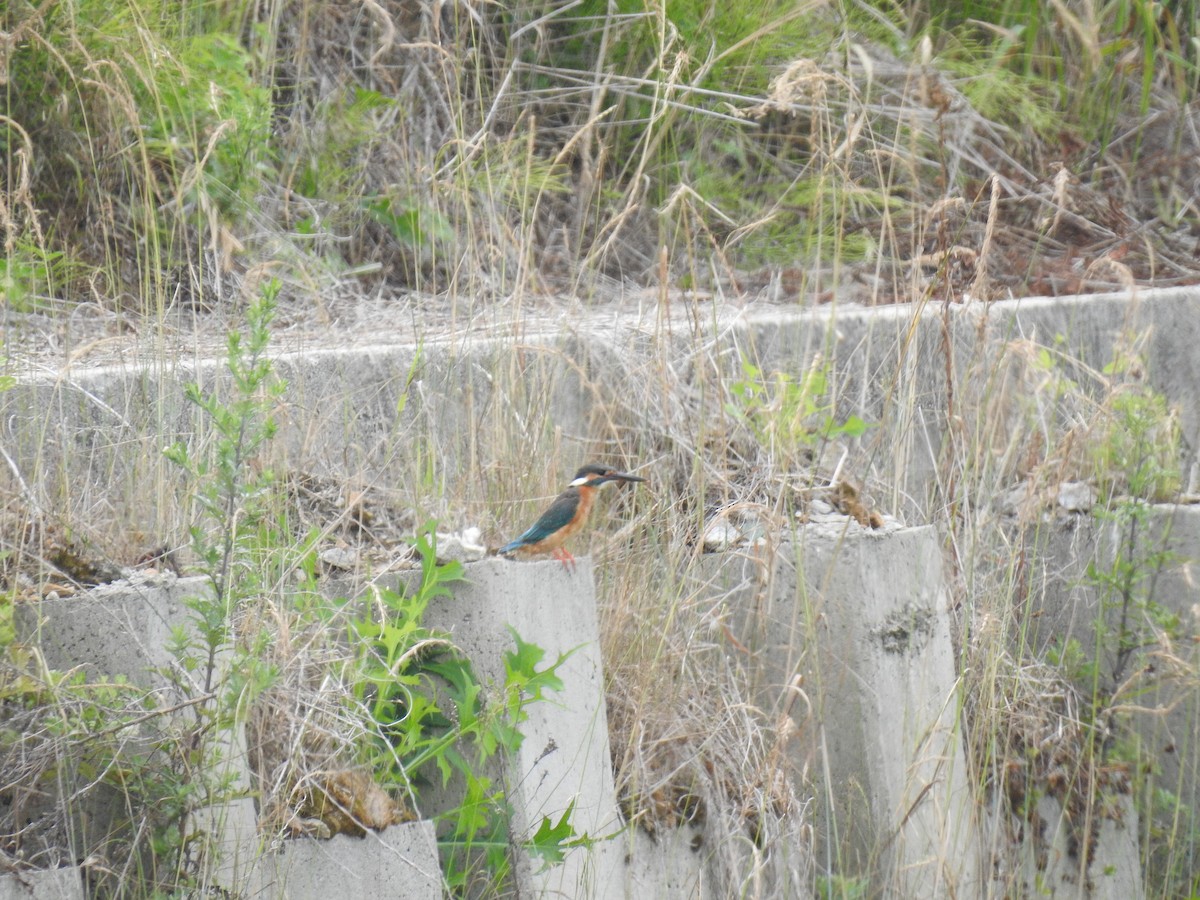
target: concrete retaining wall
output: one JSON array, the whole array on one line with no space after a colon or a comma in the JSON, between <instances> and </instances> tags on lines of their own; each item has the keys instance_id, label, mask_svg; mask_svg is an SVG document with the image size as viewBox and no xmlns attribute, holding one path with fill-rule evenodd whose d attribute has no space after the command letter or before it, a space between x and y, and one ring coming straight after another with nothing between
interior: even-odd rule
<instances>
[{"instance_id":1,"label":"concrete retaining wall","mask_svg":"<svg viewBox=\"0 0 1200 900\"><path fill-rule=\"evenodd\" d=\"M1044 808L1051 857L1025 843L1004 848L1005 870L996 885L982 860L994 858L1008 824L998 812L986 816L962 752L958 692L938 538L932 528L866 530L849 520L797 528L794 540L771 550L713 555L697 570L697 588L728 606L758 700L768 709L791 708L801 736L791 744L795 771L819 771L819 859L833 860L833 871L870 876L872 887L892 897L981 896L1019 885L1060 883L1058 897L1080 882L1056 812ZM468 581L429 610L430 622L449 631L485 680L503 680L503 653L513 646L507 625L546 651L548 661L571 652L561 671L567 692L530 708L525 743L505 774L517 833L530 833L546 815L555 821L573 803L575 828L603 841L545 872L523 859L515 871L521 896L566 896L582 898L715 897L723 894L684 830L656 841L624 831L613 790L591 564L585 557L573 573L555 561L521 564L493 559L467 567ZM227 855L217 881L274 896L323 898L344 881L330 872L356 872L356 897L394 897L396 878L412 888L404 896L423 898L440 894L436 849L429 823L394 828L366 840L290 841L265 856L253 827L253 810L245 800L227 810L230 822L219 829ZM57 669L85 665L96 674L123 674L148 688L162 687L159 671L172 660L158 642L187 619L183 598L206 588L203 580L160 576L22 609L18 623ZM1130 810L1124 826L1102 834L1094 859L1096 897L1139 897L1135 814ZM792 704L797 688L805 701Z\"/></svg>"},{"instance_id":2,"label":"concrete retaining wall","mask_svg":"<svg viewBox=\"0 0 1200 900\"><path fill-rule=\"evenodd\" d=\"M766 547L745 556L723 555L707 565L710 591L722 598L738 624L736 633L748 652L747 666L761 704L776 713L789 709L802 735L792 743L793 770L818 772L819 845L815 856L845 875L867 875L898 897L976 896L982 891L979 824L957 718L960 705L938 539L932 528L900 529L886 533L864 530L848 517L841 525L799 526L792 541L765 557Z\"/></svg>"},{"instance_id":3,"label":"concrete retaining wall","mask_svg":"<svg viewBox=\"0 0 1200 900\"><path fill-rule=\"evenodd\" d=\"M84 900L85 896L83 872L79 867L40 871L28 871L17 874L0 876L0 900Z\"/></svg>"},{"instance_id":4,"label":"concrete retaining wall","mask_svg":"<svg viewBox=\"0 0 1200 900\"><path fill-rule=\"evenodd\" d=\"M746 562L742 556L709 561L703 577L728 594L763 702L781 709L796 674L816 718L805 761L822 761L829 854L852 871L861 867L902 893L980 886L981 814L969 808L970 783L957 739L956 683L937 539L929 530L858 534L848 522L843 531L803 530L788 551ZM564 458L577 459L598 433L591 408L618 409L644 385L644 372L628 367L628 349L643 346L654 365L686 372L691 343L637 322L601 329L584 323L580 334L495 341L405 343L280 355L279 372L289 382L281 440L306 467L402 486L415 465L444 474L486 470L491 435L520 435L525 422L554 423L557 435L525 434L531 459L550 445ZM933 308L754 310L714 321L712 354L753 359L765 370L805 371L818 353L831 361L840 406L875 422L876 477L895 486L888 508L921 511L943 425L947 342L956 383L974 365L986 368L1012 338L1065 336L1064 351L1101 367L1122 332L1150 330L1145 350L1150 378L1179 408L1185 436L1195 447L1200 430L1200 325L1195 288L1062 300L1026 300L942 311ZM146 533L160 533L169 497L146 498L147 485L169 494L173 475L160 450L178 436L199 443L206 427L182 398L185 380L219 383L218 364L181 362L157 367L134 365L26 376L0 395L0 434L8 477L35 503L73 520L100 502ZM555 563L515 567L489 561L471 569L472 583L435 615L493 672L506 621L551 653L579 647L566 668L576 689L563 719L531 722L536 734L510 773L525 829L576 800L584 828L599 835L616 828L591 583L585 564L571 577ZM32 616L58 617L52 602L22 614L21 628L39 638L51 664L126 675L149 689L166 690L152 672L173 662L161 651L171 625L182 615L180 585L167 579L102 590L83 600L63 601L61 619L39 630ZM529 891L638 896L657 868L640 855L641 840L627 839L546 874L519 872ZM661 871L685 893L709 890L699 867L675 857ZM1069 632L1089 615L1085 606L1050 603L1043 622ZM1175 783L1195 795L1195 759L1181 761ZM1198 720L1191 711L1183 721L1163 715L1161 742ZM1182 613L1188 614L1188 573L1180 569L1178 586ZM1058 607L1081 611L1073 622L1054 619ZM766 572L750 591L732 587ZM1078 588L1067 576L1060 594L1074 596ZM1180 745L1200 747L1191 731ZM244 846L241 825L229 840Z\"/></svg>"},{"instance_id":5,"label":"concrete retaining wall","mask_svg":"<svg viewBox=\"0 0 1200 900\"><path fill-rule=\"evenodd\" d=\"M589 451L601 417L644 396L648 374L666 368L683 374L695 368L691 328L660 332L652 321L603 319L566 333L457 341L381 335L378 346L279 353L276 369L288 384L279 440L309 471L335 473L402 488L417 468L452 478L493 465L490 447L504 446L532 463L553 447L559 457L576 461ZM920 515L930 486L947 400L944 347L950 344L958 403L970 402L967 371L989 373L1011 340L1031 336L1050 343L1062 335L1062 350L1099 369L1111 360L1113 347L1123 332L1150 333L1144 347L1150 381L1179 407L1184 437L1200 447L1200 362L1193 350L1200 342L1195 287L1075 298L1035 298L949 309L944 323L940 308L901 306L872 309L767 307L714 317L712 335L701 335L707 353L736 362L743 355L769 371L806 372L819 353L834 367L829 381L840 409L878 424L862 442L874 452L874 477L893 488L884 508ZM25 375L0 395L0 442L40 502L75 520L101 502L128 517L133 527L161 533L168 497L145 498L146 485L169 486L174 476L160 450L180 437L196 446L207 430L201 416L183 400L183 384L196 378L210 388L222 382L216 361L168 361ZM670 398L650 397L645 415ZM531 421L556 433L529 432ZM632 366L630 352L644 356Z\"/></svg>"},{"instance_id":6,"label":"concrete retaining wall","mask_svg":"<svg viewBox=\"0 0 1200 900\"><path fill-rule=\"evenodd\" d=\"M1145 519L1135 527L1087 516L1060 516L1031 537L1032 578L1045 589L1033 594L1025 610L1019 637L1036 655L1059 654L1065 645L1075 642L1079 651L1072 664L1077 666L1098 658L1102 687L1113 684L1114 651L1122 613L1121 593L1103 586L1087 574L1089 565L1110 574L1119 559L1132 565L1132 597L1127 627L1147 641L1118 678L1126 685L1120 699L1122 725L1132 727L1152 765L1139 774L1146 790L1164 790L1180 800L1173 826L1181 836L1200 836L1200 614L1200 506L1171 506L1148 507ZM1097 653L1098 633L1109 649Z\"/></svg>"},{"instance_id":7,"label":"concrete retaining wall","mask_svg":"<svg viewBox=\"0 0 1200 900\"><path fill-rule=\"evenodd\" d=\"M1122 821L1074 822L1051 797L1039 800L1040 830L1014 821L982 788L982 776L972 771L963 747L962 694L955 661L939 537L932 527L869 530L849 520L797 526L792 540L773 548L765 544L744 553L713 555L694 589L722 602L730 614L759 703L776 713L789 709L801 736L790 744L793 772L816 773L817 829L816 860L847 878L868 878L872 894L899 898L1034 896L1047 889L1057 898L1135 898L1143 896L1136 811L1126 801ZM1090 865L1084 865L1071 839L1092 828L1095 834Z\"/></svg>"},{"instance_id":8,"label":"concrete retaining wall","mask_svg":"<svg viewBox=\"0 0 1200 900\"><path fill-rule=\"evenodd\" d=\"M507 625L546 651L548 662L570 653L559 673L567 687L563 695L529 707L525 743L504 774L515 834L531 834L547 815L556 821L573 805L573 827L598 840L593 848L571 852L563 864L543 871L528 859L518 859L515 875L520 896L593 898L694 897L719 896L687 839L666 835L661 845L626 832L618 812L613 785L591 565L584 557L572 573L557 562L518 564L493 559L468 567L468 581L429 611L429 624L446 629L474 661L481 679L503 682L503 653L513 647ZM255 896L320 900L337 896L424 900L442 895L436 839L429 821L394 827L362 839L339 836L330 841L288 840L276 849L266 849L256 830L252 800L238 800L212 813L212 826L224 856L210 877L214 883ZM165 646L174 628L190 622L185 599L207 590L205 580L166 575L103 586L82 596L20 607L17 624L24 639L40 647L49 666L61 670L83 666L91 677L123 676L148 690L169 691L162 673L176 662ZM226 752L224 759L237 781L250 784L244 753ZM52 886L78 883L78 870L68 870L45 881Z\"/></svg>"}]
</instances>

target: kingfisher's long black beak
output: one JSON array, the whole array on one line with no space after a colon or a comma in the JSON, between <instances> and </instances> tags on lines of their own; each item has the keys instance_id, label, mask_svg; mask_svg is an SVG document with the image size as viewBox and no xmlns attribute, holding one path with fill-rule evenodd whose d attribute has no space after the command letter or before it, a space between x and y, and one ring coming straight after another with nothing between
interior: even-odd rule
<instances>
[{"instance_id":1,"label":"kingfisher's long black beak","mask_svg":"<svg viewBox=\"0 0 1200 900\"><path fill-rule=\"evenodd\" d=\"M645 482L646 479L622 472L610 471L604 475L594 483L598 484L613 481L638 482Z\"/></svg>"}]
</instances>

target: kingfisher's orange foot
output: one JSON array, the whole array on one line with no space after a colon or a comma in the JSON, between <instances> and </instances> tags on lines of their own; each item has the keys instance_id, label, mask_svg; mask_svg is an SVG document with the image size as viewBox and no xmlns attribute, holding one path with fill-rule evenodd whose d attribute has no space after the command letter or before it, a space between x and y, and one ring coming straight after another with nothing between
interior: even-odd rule
<instances>
[{"instance_id":1,"label":"kingfisher's orange foot","mask_svg":"<svg viewBox=\"0 0 1200 900\"><path fill-rule=\"evenodd\" d=\"M559 547L554 551L553 556L561 562L565 568L573 574L576 568L576 561L572 554L563 547Z\"/></svg>"}]
</instances>

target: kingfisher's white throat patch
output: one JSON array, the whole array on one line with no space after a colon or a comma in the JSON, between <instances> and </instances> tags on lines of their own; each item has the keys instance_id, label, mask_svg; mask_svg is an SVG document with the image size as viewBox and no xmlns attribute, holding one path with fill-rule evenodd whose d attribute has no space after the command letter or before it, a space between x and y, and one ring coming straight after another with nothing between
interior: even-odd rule
<instances>
[{"instance_id":1,"label":"kingfisher's white throat patch","mask_svg":"<svg viewBox=\"0 0 1200 900\"><path fill-rule=\"evenodd\" d=\"M587 475L575 479L568 485L571 487L578 487L592 483L600 477L596 475ZM600 489L612 483L611 481L604 481L595 487Z\"/></svg>"}]
</instances>

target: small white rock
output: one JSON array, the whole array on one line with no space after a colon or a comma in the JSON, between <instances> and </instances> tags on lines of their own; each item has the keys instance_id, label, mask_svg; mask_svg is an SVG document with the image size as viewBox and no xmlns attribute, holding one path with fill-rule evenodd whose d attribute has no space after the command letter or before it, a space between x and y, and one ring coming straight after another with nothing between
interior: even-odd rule
<instances>
[{"instance_id":1,"label":"small white rock","mask_svg":"<svg viewBox=\"0 0 1200 900\"><path fill-rule=\"evenodd\" d=\"M440 560L464 563L477 561L483 559L487 554L487 548L481 541L482 531L472 526L463 530L461 534L453 534L437 533L437 555Z\"/></svg>"},{"instance_id":2,"label":"small white rock","mask_svg":"<svg viewBox=\"0 0 1200 900\"><path fill-rule=\"evenodd\" d=\"M354 569L357 562L357 555L349 549L341 547L329 547L319 551L318 558L323 564L331 568L346 571Z\"/></svg>"},{"instance_id":3,"label":"small white rock","mask_svg":"<svg viewBox=\"0 0 1200 900\"><path fill-rule=\"evenodd\" d=\"M471 526L463 529L461 533L461 540L464 547L480 553L486 555L487 548L482 538L482 530L478 527Z\"/></svg>"},{"instance_id":4,"label":"small white rock","mask_svg":"<svg viewBox=\"0 0 1200 900\"><path fill-rule=\"evenodd\" d=\"M1069 512L1087 512L1095 505L1096 499L1095 491L1086 482L1065 482L1059 485L1058 496L1058 505Z\"/></svg>"},{"instance_id":5,"label":"small white rock","mask_svg":"<svg viewBox=\"0 0 1200 900\"><path fill-rule=\"evenodd\" d=\"M825 515L832 515L835 511L833 506L827 502L817 498L812 498L809 503L809 513L814 516Z\"/></svg>"},{"instance_id":6,"label":"small white rock","mask_svg":"<svg viewBox=\"0 0 1200 900\"><path fill-rule=\"evenodd\" d=\"M738 543L741 536L737 528L725 521L719 520L710 523L705 529L702 540L703 547L705 552L721 552L729 549Z\"/></svg>"}]
</instances>

